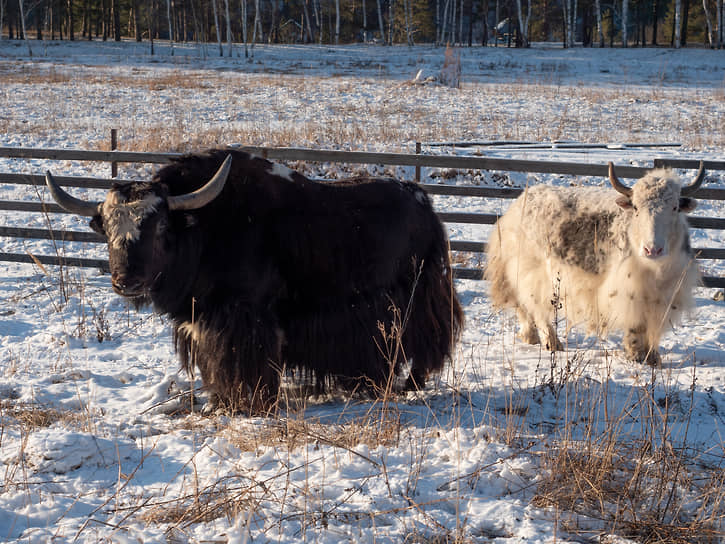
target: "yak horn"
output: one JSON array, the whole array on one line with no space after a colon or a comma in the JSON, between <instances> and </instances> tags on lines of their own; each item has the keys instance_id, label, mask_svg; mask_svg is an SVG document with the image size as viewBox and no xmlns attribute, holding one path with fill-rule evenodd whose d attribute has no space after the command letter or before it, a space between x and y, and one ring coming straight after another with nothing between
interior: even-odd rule
<instances>
[{"instance_id":1,"label":"yak horn","mask_svg":"<svg viewBox=\"0 0 725 544\"><path fill-rule=\"evenodd\" d=\"M206 205L215 199L221 192L224 186L230 171L232 158L231 155L228 155L214 176L202 187L190 193L182 195L168 197L167 201L170 210L174 210L178 211L185 210L192 210L200 208Z\"/></svg>"},{"instance_id":2,"label":"yak horn","mask_svg":"<svg viewBox=\"0 0 725 544\"><path fill-rule=\"evenodd\" d=\"M614 166L612 162L608 162L609 170L609 178L612 185L615 190L631 199L632 193L632 188L626 186L620 182L616 175L614 171Z\"/></svg>"},{"instance_id":3,"label":"yak horn","mask_svg":"<svg viewBox=\"0 0 725 544\"><path fill-rule=\"evenodd\" d=\"M685 186L681 188L681 196L689 196L693 194L701 185L704 179L705 173L704 162L700 161L699 165L699 169L696 177L694 181L689 185Z\"/></svg>"},{"instance_id":4,"label":"yak horn","mask_svg":"<svg viewBox=\"0 0 725 544\"><path fill-rule=\"evenodd\" d=\"M90 202L82 200L72 196L60 187L53 177L50 171L46 171L46 184L55 202L67 211L79 215L92 217L98 215L99 211L100 202Z\"/></svg>"}]
</instances>

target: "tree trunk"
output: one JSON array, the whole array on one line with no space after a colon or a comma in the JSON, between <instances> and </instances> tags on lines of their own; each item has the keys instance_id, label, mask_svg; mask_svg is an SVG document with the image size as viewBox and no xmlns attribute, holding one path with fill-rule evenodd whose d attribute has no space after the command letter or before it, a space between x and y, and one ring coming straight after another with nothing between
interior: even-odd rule
<instances>
[{"instance_id":1,"label":"tree trunk","mask_svg":"<svg viewBox=\"0 0 725 544\"><path fill-rule=\"evenodd\" d=\"M253 25L253 30L251 44L251 48L253 49L256 42L257 30L259 23L260 12L259 11L259 0L255 0L255 15Z\"/></svg>"},{"instance_id":2,"label":"tree trunk","mask_svg":"<svg viewBox=\"0 0 725 544\"><path fill-rule=\"evenodd\" d=\"M2 35L2 29L4 25L5 4L5 0L0 0L0 40L4 39L3 38Z\"/></svg>"},{"instance_id":3,"label":"tree trunk","mask_svg":"<svg viewBox=\"0 0 725 544\"><path fill-rule=\"evenodd\" d=\"M604 48L604 37L602 24L601 7L601 0L595 0L596 22L597 30L597 34L599 38L599 44L600 48Z\"/></svg>"},{"instance_id":4,"label":"tree trunk","mask_svg":"<svg viewBox=\"0 0 725 544\"><path fill-rule=\"evenodd\" d=\"M213 11L213 16L215 32L218 46L219 50L219 56L223 58L223 49L221 37L220 28L218 17L217 0L211 0L212 7Z\"/></svg>"},{"instance_id":5,"label":"tree trunk","mask_svg":"<svg viewBox=\"0 0 725 544\"><path fill-rule=\"evenodd\" d=\"M305 0L303 3L303 14L305 21L304 23L306 28L306 33L308 37L308 43L314 43L314 35L312 21L309 14L308 4L309 0Z\"/></svg>"},{"instance_id":6,"label":"tree trunk","mask_svg":"<svg viewBox=\"0 0 725 544\"><path fill-rule=\"evenodd\" d=\"M716 21L717 19L717 45L718 49L722 49L725 44L725 33L723 27L723 23L725 19L725 14L723 10L723 0L717 0L716 4L717 14Z\"/></svg>"},{"instance_id":7,"label":"tree trunk","mask_svg":"<svg viewBox=\"0 0 725 544\"><path fill-rule=\"evenodd\" d=\"M384 26L382 12L381 0L376 0L377 4L377 10L379 26L379 30L381 35L381 42L386 45Z\"/></svg>"},{"instance_id":8,"label":"tree trunk","mask_svg":"<svg viewBox=\"0 0 725 544\"><path fill-rule=\"evenodd\" d=\"M652 47L657 45L657 36L659 13L659 0L653 0L653 26L651 43Z\"/></svg>"},{"instance_id":9,"label":"tree trunk","mask_svg":"<svg viewBox=\"0 0 725 544\"><path fill-rule=\"evenodd\" d=\"M114 41L119 42L121 41L121 30L120 13L119 0L111 0L111 9L112 29L113 37Z\"/></svg>"},{"instance_id":10,"label":"tree trunk","mask_svg":"<svg viewBox=\"0 0 725 544\"><path fill-rule=\"evenodd\" d=\"M249 58L249 52L247 42L247 4L246 0L241 0L240 5L241 14L242 36L242 40L244 44L245 58Z\"/></svg>"},{"instance_id":11,"label":"tree trunk","mask_svg":"<svg viewBox=\"0 0 725 544\"><path fill-rule=\"evenodd\" d=\"M628 9L629 5L628 0L622 0L622 47L626 48L628 44L628 34L627 30L628 22Z\"/></svg>"},{"instance_id":12,"label":"tree trunk","mask_svg":"<svg viewBox=\"0 0 725 544\"><path fill-rule=\"evenodd\" d=\"M363 35L362 39L363 43L367 43L367 20L366 1L362 0L362 4L363 26Z\"/></svg>"},{"instance_id":13,"label":"tree trunk","mask_svg":"<svg viewBox=\"0 0 725 544\"><path fill-rule=\"evenodd\" d=\"M172 22L171 11L171 0L166 0L167 16L168 32L169 36L168 36L171 54L173 57L174 53L174 46L173 44L174 38Z\"/></svg>"},{"instance_id":14,"label":"tree trunk","mask_svg":"<svg viewBox=\"0 0 725 544\"><path fill-rule=\"evenodd\" d=\"M482 0L482 39L481 44L485 47L488 43L488 0Z\"/></svg>"},{"instance_id":15,"label":"tree trunk","mask_svg":"<svg viewBox=\"0 0 725 544\"><path fill-rule=\"evenodd\" d=\"M339 44L340 24L340 0L335 0L335 44L337 45Z\"/></svg>"},{"instance_id":16,"label":"tree trunk","mask_svg":"<svg viewBox=\"0 0 725 544\"><path fill-rule=\"evenodd\" d=\"M22 38L26 42L28 49L29 56L32 57L33 55L32 48L30 42L27 38L26 31L25 19L24 6L24 0L18 0L20 22L21 26Z\"/></svg>"},{"instance_id":17,"label":"tree trunk","mask_svg":"<svg viewBox=\"0 0 725 544\"><path fill-rule=\"evenodd\" d=\"M531 0L527 0L527 12L525 16L522 11L522 0L516 0L517 12L518 13L519 25L520 38L522 47L526 48L529 47L528 36L528 28L529 22L531 15L531 6L532 2Z\"/></svg>"},{"instance_id":18,"label":"tree trunk","mask_svg":"<svg viewBox=\"0 0 725 544\"><path fill-rule=\"evenodd\" d=\"M703 0L703 8L704 14L706 21L707 34L706 39L707 37L707 42L710 48L714 48L714 44L711 19L707 4L707 0Z\"/></svg>"},{"instance_id":19,"label":"tree trunk","mask_svg":"<svg viewBox=\"0 0 725 544\"><path fill-rule=\"evenodd\" d=\"M393 8L394 0L389 0L388 9L388 44L392 46L393 44L394 23L393 18Z\"/></svg>"},{"instance_id":20,"label":"tree trunk","mask_svg":"<svg viewBox=\"0 0 725 544\"><path fill-rule=\"evenodd\" d=\"M688 33L689 11L690 4L688 0L684 0L682 8L682 13L681 36L681 46L687 46Z\"/></svg>"},{"instance_id":21,"label":"tree trunk","mask_svg":"<svg viewBox=\"0 0 725 544\"><path fill-rule=\"evenodd\" d=\"M409 47L414 45L412 33L412 13L410 12L410 8L411 0L403 0L403 5L404 17L406 36L406 42Z\"/></svg>"},{"instance_id":22,"label":"tree trunk","mask_svg":"<svg viewBox=\"0 0 725 544\"><path fill-rule=\"evenodd\" d=\"M229 3L229 0L224 0L225 7L226 29L227 51L229 57L232 57L232 34Z\"/></svg>"},{"instance_id":23,"label":"tree trunk","mask_svg":"<svg viewBox=\"0 0 725 544\"><path fill-rule=\"evenodd\" d=\"M673 44L674 48L678 49L681 47L680 34L680 23L681 1L679 0L675 0L675 11L673 23Z\"/></svg>"}]
</instances>

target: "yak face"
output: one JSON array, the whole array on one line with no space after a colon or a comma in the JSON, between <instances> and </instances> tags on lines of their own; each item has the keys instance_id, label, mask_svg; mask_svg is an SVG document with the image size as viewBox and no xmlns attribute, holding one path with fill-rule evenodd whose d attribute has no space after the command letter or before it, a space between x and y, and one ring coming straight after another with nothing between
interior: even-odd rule
<instances>
[{"instance_id":1,"label":"yak face","mask_svg":"<svg viewBox=\"0 0 725 544\"><path fill-rule=\"evenodd\" d=\"M680 215L694 210L697 202L688 196L700 186L704 177L704 166L702 162L695 182L683 188L678 177L669 170L654 170L638 181L630 188L621 184L614 173L613 166L610 162L610 180L614 188L623 195L616 200L617 204L629 212L628 225L628 241L633 254L649 264L656 263L660 260L677 253L688 244L687 226Z\"/></svg>"},{"instance_id":2,"label":"yak face","mask_svg":"<svg viewBox=\"0 0 725 544\"><path fill-rule=\"evenodd\" d=\"M673 250L673 244L677 245L681 240L684 227L678 214L692 211L697 206L694 199L680 196L680 187L679 180L669 172L655 171L638 181L632 188L632 196L628 198L623 196L617 199L618 205L630 212L629 241L635 254L648 261L656 260L667 257Z\"/></svg>"},{"instance_id":3,"label":"yak face","mask_svg":"<svg viewBox=\"0 0 725 544\"><path fill-rule=\"evenodd\" d=\"M114 185L103 202L88 202L74 197L61 188L50 172L46 173L46 183L53 199L63 208L72 213L92 217L90 228L107 237L113 289L124 296L141 300L152 292L160 279L162 271L168 260L168 253L172 248L173 230L170 226L170 213L196 210L212 202L223 190L231 168L231 155L227 155L209 181L200 180L203 185L194 191L179 195L169 196L165 185L158 183L134 182Z\"/></svg>"},{"instance_id":4,"label":"yak face","mask_svg":"<svg viewBox=\"0 0 725 544\"><path fill-rule=\"evenodd\" d=\"M166 259L166 252L169 245L169 209L163 187L158 184L144 183L132 183L121 185L115 185L109 192L105 200L98 208L99 213L90 222L91 228L107 237L112 287L118 294L133 298L144 296L151 292L159 279Z\"/></svg>"}]
</instances>

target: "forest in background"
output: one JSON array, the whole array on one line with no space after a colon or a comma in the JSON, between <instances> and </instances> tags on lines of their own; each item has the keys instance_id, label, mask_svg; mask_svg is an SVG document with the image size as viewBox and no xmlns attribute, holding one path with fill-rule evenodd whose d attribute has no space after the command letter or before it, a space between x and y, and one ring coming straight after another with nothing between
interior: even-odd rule
<instances>
[{"instance_id":1,"label":"forest in background","mask_svg":"<svg viewBox=\"0 0 725 544\"><path fill-rule=\"evenodd\" d=\"M437 43L465 46L480 45L526 47L532 42L557 42L567 48L576 45L605 47L660 46L702 46L722 48L725 42L723 30L723 0L290 0L0 0L0 39L103 40L134 39L138 41L169 40L173 42L209 42L218 44L220 55L231 54L231 43L308 43L331 44L369 42L383 44Z\"/></svg>"}]
</instances>

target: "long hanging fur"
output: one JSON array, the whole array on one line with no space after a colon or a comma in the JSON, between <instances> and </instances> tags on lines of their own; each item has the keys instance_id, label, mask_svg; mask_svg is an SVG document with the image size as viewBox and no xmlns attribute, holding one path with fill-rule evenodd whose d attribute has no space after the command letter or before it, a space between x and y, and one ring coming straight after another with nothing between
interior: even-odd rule
<instances>
[{"instance_id":1,"label":"long hanging fur","mask_svg":"<svg viewBox=\"0 0 725 544\"><path fill-rule=\"evenodd\" d=\"M283 367L312 382L319 392L331 385L349 390L361 387L371 391L385 386L392 373L398 373L411 362L407 387L423 387L427 376L442 369L462 328L463 314L454 290L445 232L425 192L413 183L364 178L331 183L314 182L293 171L239 151L217 150L205 154L186 156L159 171L153 181L166 187L171 196L196 190L215 171L228 154L232 154L232 170L221 196L200 210L170 213L169 257L151 301L157 310L173 318L175 343L184 369L199 368L204 385L224 402L234 406L266 407L275 400Z\"/></svg>"}]
</instances>

